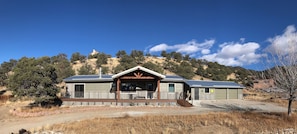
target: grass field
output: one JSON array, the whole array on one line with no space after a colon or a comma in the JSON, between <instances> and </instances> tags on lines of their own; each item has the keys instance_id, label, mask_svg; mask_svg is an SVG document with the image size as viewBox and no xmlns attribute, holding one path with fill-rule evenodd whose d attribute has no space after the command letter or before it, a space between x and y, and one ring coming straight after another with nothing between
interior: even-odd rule
<instances>
[{"instance_id":1,"label":"grass field","mask_svg":"<svg viewBox=\"0 0 297 134\"><path fill-rule=\"evenodd\" d=\"M70 123L58 124L50 126L44 127L40 130L48 130L72 134L97 133L112 133L123 134L128 133L132 134L145 133L149 134L154 133L161 133L165 134L174 133L242 133L290 133L297 132L297 117L295 113L290 117L283 113L268 113L246 112L211 112L213 113L194 115L175 115L169 116L163 115L153 116L131 117L127 115L127 116L116 118L97 118L86 120L78 121Z\"/></svg>"},{"instance_id":2,"label":"grass field","mask_svg":"<svg viewBox=\"0 0 297 134\"><path fill-rule=\"evenodd\" d=\"M127 134L125 133L136 134L143 133L151 134L188 133L213 133L217 134L242 133L297 133L297 114L293 113L289 118L285 113L254 112L245 112L233 111L231 112L214 112L192 115L167 115L163 114L161 115L149 115L137 117L130 117L128 114L122 117L110 118L99 117L91 119L77 121L66 123L42 126L31 130L31 132L38 131L40 132L45 131L51 131L60 132L68 134L102 133L106 133ZM245 99L273 103L283 106L287 106L287 100L284 100L267 93L256 92L252 92L249 94L256 94L245 98ZM52 112L52 113L64 111L71 113L71 109L67 108L59 108L55 107L50 109L37 108L27 109L20 109L21 112L31 114L47 112L46 113ZM297 102L294 100L293 105L294 112L297 112ZM84 111L79 111L83 114L84 114Z\"/></svg>"}]
</instances>

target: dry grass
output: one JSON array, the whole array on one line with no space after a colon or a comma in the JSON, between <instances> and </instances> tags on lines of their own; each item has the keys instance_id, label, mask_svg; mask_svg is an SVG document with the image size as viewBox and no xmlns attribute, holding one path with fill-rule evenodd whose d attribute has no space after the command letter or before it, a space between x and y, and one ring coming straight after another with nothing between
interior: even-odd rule
<instances>
[{"instance_id":1,"label":"dry grass","mask_svg":"<svg viewBox=\"0 0 297 134\"><path fill-rule=\"evenodd\" d=\"M13 97L10 95L0 95L0 103L2 104L6 102L11 98Z\"/></svg>"},{"instance_id":2,"label":"dry grass","mask_svg":"<svg viewBox=\"0 0 297 134\"><path fill-rule=\"evenodd\" d=\"M275 133L279 132L283 133L288 133L297 132L297 115L293 114L290 118L282 113L275 113L237 112L218 112L220 113L213 112L213 113L194 115L174 115L170 116L162 115L154 116L132 117L126 116L118 118L96 118L88 120L78 121L70 123L58 124L50 126L43 127L42 130L46 130L59 131L70 134L97 133L128 133L132 134L141 133L161 133L165 134L170 133Z\"/></svg>"},{"instance_id":3,"label":"dry grass","mask_svg":"<svg viewBox=\"0 0 297 134\"><path fill-rule=\"evenodd\" d=\"M267 102L276 104L280 106L287 107L288 105L288 100L284 99L282 99L275 93L268 93L255 90L244 90L244 94L246 95L244 98L244 99L249 100L256 101ZM293 101L292 105L292 109L295 111L297 111L297 102L295 101Z\"/></svg>"}]
</instances>

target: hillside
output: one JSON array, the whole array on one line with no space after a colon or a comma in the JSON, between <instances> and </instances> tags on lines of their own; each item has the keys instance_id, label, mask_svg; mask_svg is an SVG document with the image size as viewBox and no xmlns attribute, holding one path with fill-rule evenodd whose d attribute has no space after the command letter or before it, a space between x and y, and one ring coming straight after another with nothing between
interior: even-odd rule
<instances>
[{"instance_id":1,"label":"hillside","mask_svg":"<svg viewBox=\"0 0 297 134\"><path fill-rule=\"evenodd\" d=\"M75 64L71 64L73 69L77 75L79 74L78 71L83 65L91 65L92 69L96 70L97 75L99 72L99 68L96 68L96 60L98 60L94 58L92 59L88 59L83 63L79 62L81 61L76 61ZM120 61L120 58L112 57L108 58L107 63L108 64L102 64L102 67L107 67L108 69L108 73L106 74L114 74L113 71L114 68L120 64L119 59ZM167 61L166 62L166 58L162 57L146 56L144 58L144 62L151 62L155 64L157 64L161 66L164 66ZM206 77L204 77L200 75L195 74L192 79L195 80L213 80ZM164 70L163 74L168 75L178 75L168 69L164 69ZM236 78L236 77L235 73L230 73L232 74L227 75L227 80L235 80ZM205 71L208 67L209 66L205 65L204 64L203 68ZM173 60L170 61L173 62L176 64L180 65L180 63L176 62ZM197 71L197 68L193 67L193 70Z\"/></svg>"},{"instance_id":2,"label":"hillside","mask_svg":"<svg viewBox=\"0 0 297 134\"><path fill-rule=\"evenodd\" d=\"M183 55L180 53L174 52L168 53L163 51L160 56L153 56L148 54L144 55L142 51L132 50L130 54L128 54L123 50L118 51L115 58L110 55L100 52L94 51L87 56L82 55L78 52L73 53L69 59L67 55L62 53L51 57L45 56L37 58L34 57L30 58L26 57L16 60L12 59L7 62L3 62L0 67L0 86L7 86L9 83L9 77L14 74L14 71L25 66L29 66L23 69L30 69L28 70L41 69L37 67L44 63L46 66L54 68L57 78L57 82L60 83L66 78L73 75L79 75L98 74L101 67L102 71L102 74L115 74L133 67L139 65L166 75L178 75L187 79L200 80L209 80L228 81L230 80L238 82L246 86L252 86L252 81L257 71L248 70L241 67L233 67L221 65L216 62L209 62L205 60L192 58L188 55Z\"/></svg>"},{"instance_id":3,"label":"hillside","mask_svg":"<svg viewBox=\"0 0 297 134\"><path fill-rule=\"evenodd\" d=\"M73 69L73 71L74 69L77 75L78 73L78 71L82 66L87 64L92 66L92 68L96 70L96 73L99 73L99 68L96 68L96 60L98 60L94 58L92 59L88 59L84 62L86 63L81 63L80 61L76 61L75 64L71 64ZM114 57L110 57L112 58L107 58L107 64L102 64L102 67L107 67L108 69L108 73L106 74L113 74L111 70L120 64L119 60L121 59ZM155 57L145 57L145 62L149 62L148 61L159 64L163 64L164 63L164 59L163 58ZM165 74L175 74L171 72L170 71L166 70Z\"/></svg>"}]
</instances>

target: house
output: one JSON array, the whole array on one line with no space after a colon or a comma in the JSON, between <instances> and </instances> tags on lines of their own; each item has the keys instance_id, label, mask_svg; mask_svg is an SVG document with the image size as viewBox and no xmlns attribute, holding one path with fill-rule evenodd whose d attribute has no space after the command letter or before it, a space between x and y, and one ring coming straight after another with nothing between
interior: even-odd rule
<instances>
[{"instance_id":1,"label":"house","mask_svg":"<svg viewBox=\"0 0 297 134\"><path fill-rule=\"evenodd\" d=\"M89 104L91 103L95 105L98 103L106 105L109 104L114 104L118 105L118 103L122 104L127 103L129 104L134 103L170 103L168 104L176 103L176 100L186 100L193 104L197 101L202 100L232 99L242 99L242 90L244 87L234 82L226 81L204 81L188 80L176 75L164 75L141 66L137 66L114 75L78 75L63 79L66 84L67 98L62 99L65 101L75 101L81 103L83 102Z\"/></svg>"}]
</instances>

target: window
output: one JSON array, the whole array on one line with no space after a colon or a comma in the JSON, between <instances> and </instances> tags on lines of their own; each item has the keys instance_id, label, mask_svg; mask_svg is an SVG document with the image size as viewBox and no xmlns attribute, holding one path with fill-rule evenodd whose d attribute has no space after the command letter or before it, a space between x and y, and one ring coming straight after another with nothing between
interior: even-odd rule
<instances>
[{"instance_id":1,"label":"window","mask_svg":"<svg viewBox=\"0 0 297 134\"><path fill-rule=\"evenodd\" d=\"M75 85L75 97L79 97L78 98L82 97L83 99L84 95L84 85Z\"/></svg>"},{"instance_id":2,"label":"window","mask_svg":"<svg viewBox=\"0 0 297 134\"><path fill-rule=\"evenodd\" d=\"M173 84L169 84L169 92L175 92L175 85Z\"/></svg>"},{"instance_id":3,"label":"window","mask_svg":"<svg viewBox=\"0 0 297 134\"><path fill-rule=\"evenodd\" d=\"M209 88L205 88L205 93L209 93Z\"/></svg>"},{"instance_id":4,"label":"window","mask_svg":"<svg viewBox=\"0 0 297 134\"><path fill-rule=\"evenodd\" d=\"M136 84L134 83L121 83L121 91L136 91Z\"/></svg>"}]
</instances>

